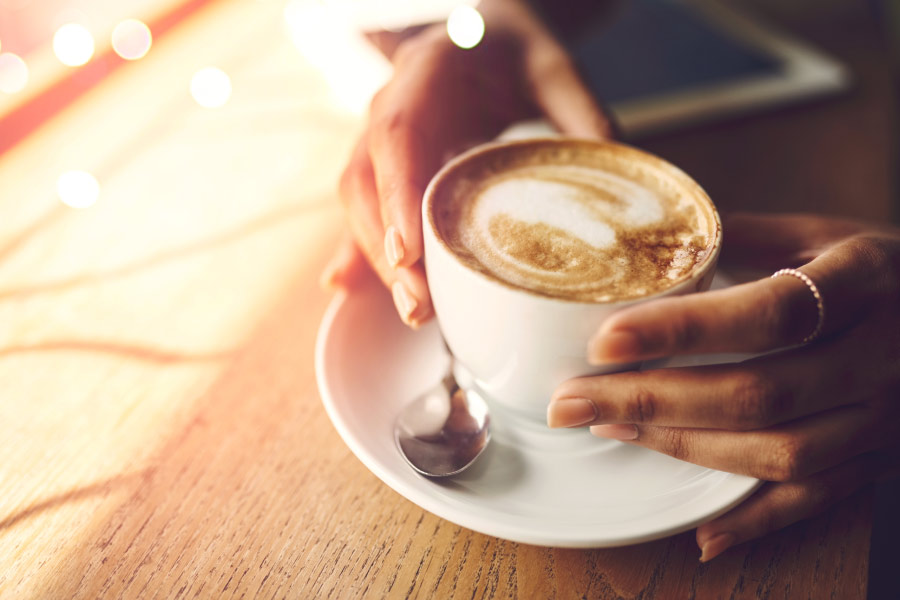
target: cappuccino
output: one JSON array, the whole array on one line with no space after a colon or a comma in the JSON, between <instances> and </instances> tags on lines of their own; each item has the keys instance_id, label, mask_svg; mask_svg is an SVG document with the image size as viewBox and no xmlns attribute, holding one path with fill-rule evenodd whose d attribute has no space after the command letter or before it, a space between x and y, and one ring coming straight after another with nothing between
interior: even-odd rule
<instances>
[{"instance_id":1,"label":"cappuccino","mask_svg":"<svg viewBox=\"0 0 900 600\"><path fill-rule=\"evenodd\" d=\"M434 181L427 215L438 240L467 266L504 285L539 295L573 301L603 303L623 301L654 295L692 277L694 271L710 257L720 231L714 207L701 188L677 168L649 154L622 145L587 141L546 139L524 141L482 151Z\"/></svg>"}]
</instances>

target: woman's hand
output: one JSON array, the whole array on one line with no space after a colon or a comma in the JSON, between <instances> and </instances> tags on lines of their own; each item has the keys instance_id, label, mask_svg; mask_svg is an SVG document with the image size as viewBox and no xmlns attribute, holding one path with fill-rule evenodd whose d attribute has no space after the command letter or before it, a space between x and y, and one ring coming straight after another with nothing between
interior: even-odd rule
<instances>
[{"instance_id":1,"label":"woman's hand","mask_svg":"<svg viewBox=\"0 0 900 600\"><path fill-rule=\"evenodd\" d=\"M708 467L753 476L769 482L757 494L727 514L697 528L702 560L709 560L731 546L814 515L874 479L900 474L900 229L811 216L742 216L726 222L722 262L738 268L766 269L768 273L784 267L799 267L814 283L825 302L822 335L810 344L796 345L816 328L819 312L811 288L794 276L778 276L706 293L662 299L623 310L607 320L588 346L589 359L596 364L626 362L682 354L726 352L771 352L737 364L631 372L569 380L557 389L547 412L550 426L590 426L594 436L617 439Z\"/></svg>"},{"instance_id":2,"label":"woman's hand","mask_svg":"<svg viewBox=\"0 0 900 600\"><path fill-rule=\"evenodd\" d=\"M408 325L417 326L430 318L432 311L422 263L421 202L423 191L434 172L451 156L477 143L491 139L515 121L546 115L565 134L583 137L604 138L611 136L610 124L580 80L567 53L519 0L492 0L480 5L487 27L482 43L469 51L456 47L449 39L443 24L431 27L398 47L394 56L395 70L393 78L376 96L371 105L368 128L362 136L343 175L340 188L354 240L347 240L323 275L325 283L349 287L369 263L385 285L391 289L399 314Z\"/></svg>"}]
</instances>

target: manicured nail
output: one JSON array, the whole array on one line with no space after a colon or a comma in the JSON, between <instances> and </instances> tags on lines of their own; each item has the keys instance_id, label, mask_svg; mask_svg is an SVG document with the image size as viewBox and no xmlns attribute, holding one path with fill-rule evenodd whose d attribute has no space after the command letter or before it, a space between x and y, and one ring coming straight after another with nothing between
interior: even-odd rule
<instances>
[{"instance_id":1,"label":"manicured nail","mask_svg":"<svg viewBox=\"0 0 900 600\"><path fill-rule=\"evenodd\" d=\"M391 267L396 268L404 258L405 254L405 249L402 237L399 231L394 225L389 225L385 233L384 246L386 257Z\"/></svg>"},{"instance_id":2,"label":"manicured nail","mask_svg":"<svg viewBox=\"0 0 900 600\"><path fill-rule=\"evenodd\" d=\"M393 299L399 315L405 323L410 324L412 315L418 306L418 302L405 285L400 281L395 281L391 288Z\"/></svg>"},{"instance_id":3,"label":"manicured nail","mask_svg":"<svg viewBox=\"0 0 900 600\"><path fill-rule=\"evenodd\" d=\"M702 545L701 552L700 562L707 562L719 555L729 548L734 545L737 539L733 533L727 532L715 535Z\"/></svg>"},{"instance_id":4,"label":"manicured nail","mask_svg":"<svg viewBox=\"0 0 900 600\"><path fill-rule=\"evenodd\" d=\"M623 441L634 440L638 438L638 430L635 425L627 424L605 424L591 427L591 434L598 437Z\"/></svg>"},{"instance_id":5,"label":"manicured nail","mask_svg":"<svg viewBox=\"0 0 900 600\"><path fill-rule=\"evenodd\" d=\"M430 320L433 315L432 307L426 306L423 311L423 304L417 304L414 315L412 316L407 324L414 330L418 330Z\"/></svg>"},{"instance_id":6,"label":"manicured nail","mask_svg":"<svg viewBox=\"0 0 900 600\"><path fill-rule=\"evenodd\" d=\"M597 417L596 407L590 400L582 398L563 398L551 402L548 407L547 416L547 420L548 426L552 428L565 427L578 427L594 421Z\"/></svg>"},{"instance_id":7,"label":"manicured nail","mask_svg":"<svg viewBox=\"0 0 900 600\"><path fill-rule=\"evenodd\" d=\"M590 341L588 347L588 359L590 363L595 364L617 363L628 362L641 358L643 350L641 339L631 331L621 330L595 336Z\"/></svg>"}]
</instances>

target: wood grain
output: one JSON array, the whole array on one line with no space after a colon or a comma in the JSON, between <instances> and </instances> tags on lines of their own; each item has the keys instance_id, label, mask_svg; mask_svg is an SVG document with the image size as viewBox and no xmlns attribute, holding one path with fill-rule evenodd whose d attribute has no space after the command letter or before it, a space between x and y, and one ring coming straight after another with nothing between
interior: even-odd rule
<instances>
[{"instance_id":1,"label":"wood grain","mask_svg":"<svg viewBox=\"0 0 900 600\"><path fill-rule=\"evenodd\" d=\"M332 428L319 400L313 370L313 339L329 297L314 284L343 226L333 187L362 121L337 105L326 83L279 33L282 22L280 3L227 0L202 11L158 43L147 59L117 74L0 160L0 380L0 598L673 598L864 598L871 519L871 491L863 490L816 518L730 550L710 564L701 566L692 533L631 547L588 551L528 546L484 536L428 514L386 487L353 456ZM723 133L720 126L651 143L696 165L731 135L750 136L745 163L752 165L772 145L763 139L795 116L784 112ZM185 94L191 72L214 63L231 74L235 91L228 105L217 111L201 111ZM59 205L53 190L58 173L73 167L94 171L104 190L96 206L79 211ZM771 189L774 198L792 198L808 171L767 182L752 172L740 177L739 206ZM854 210L846 184L832 198L842 210ZM881 179L872 176L864 189L880 199ZM858 210L873 216L884 208L879 200ZM818 123L831 123L823 103ZM821 136L842 135L840 125Z\"/></svg>"}]
</instances>

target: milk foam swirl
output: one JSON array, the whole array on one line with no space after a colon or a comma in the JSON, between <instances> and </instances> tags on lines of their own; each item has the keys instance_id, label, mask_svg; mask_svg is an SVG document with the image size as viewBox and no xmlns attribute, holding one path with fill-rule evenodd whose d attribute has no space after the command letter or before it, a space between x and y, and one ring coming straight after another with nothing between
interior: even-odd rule
<instances>
[{"instance_id":1,"label":"milk foam swirl","mask_svg":"<svg viewBox=\"0 0 900 600\"><path fill-rule=\"evenodd\" d=\"M504 283L546 295L582 301L606 302L644 296L660 291L686 275L707 256L714 226L708 213L695 198L662 185L656 186L632 173L623 173L589 164L552 164L504 165L502 169L479 173L473 178L455 182L452 209L443 211L441 218L444 239L456 254L471 266Z\"/></svg>"}]
</instances>

